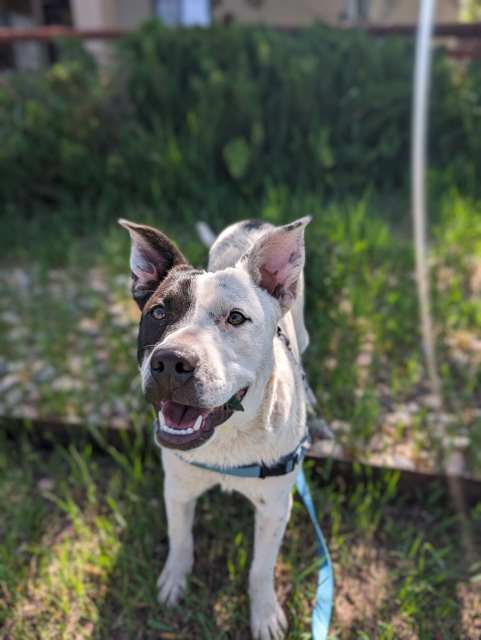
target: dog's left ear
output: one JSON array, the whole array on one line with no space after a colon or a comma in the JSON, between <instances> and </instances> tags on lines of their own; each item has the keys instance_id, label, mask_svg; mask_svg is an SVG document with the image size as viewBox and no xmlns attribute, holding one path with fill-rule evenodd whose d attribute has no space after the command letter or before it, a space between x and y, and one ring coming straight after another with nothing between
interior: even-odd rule
<instances>
[{"instance_id":1,"label":"dog's left ear","mask_svg":"<svg viewBox=\"0 0 481 640\"><path fill-rule=\"evenodd\" d=\"M282 312L285 313L294 303L297 293L299 280L301 276L305 261L304 234L305 227L311 220L311 216L306 216L287 225L266 232L254 245L247 255L247 269L255 283L279 301Z\"/></svg>"},{"instance_id":2,"label":"dog's left ear","mask_svg":"<svg viewBox=\"0 0 481 640\"><path fill-rule=\"evenodd\" d=\"M155 291L161 282L172 268L179 265L188 264L186 259L174 243L160 231L150 226L139 224L123 219L118 219L119 224L129 232L132 242L130 260L130 267L132 275L132 295L141 310Z\"/></svg>"}]
</instances>

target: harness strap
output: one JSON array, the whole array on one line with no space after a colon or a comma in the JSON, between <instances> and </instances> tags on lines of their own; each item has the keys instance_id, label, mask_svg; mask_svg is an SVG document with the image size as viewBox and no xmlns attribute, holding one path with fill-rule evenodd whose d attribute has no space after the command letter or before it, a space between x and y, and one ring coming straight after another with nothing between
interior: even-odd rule
<instances>
[{"instance_id":1,"label":"harness strap","mask_svg":"<svg viewBox=\"0 0 481 640\"><path fill-rule=\"evenodd\" d=\"M321 565L319 570L315 604L312 614L311 627L313 640L327 640L332 610L334 595L334 577L332 564L329 552L318 521L311 494L302 467L297 475L296 484L296 488L309 514L314 529L318 544L321 561Z\"/></svg>"},{"instance_id":2,"label":"harness strap","mask_svg":"<svg viewBox=\"0 0 481 640\"><path fill-rule=\"evenodd\" d=\"M257 478L264 479L268 477L281 476L290 473L303 461L306 449L309 445L309 437L307 434L295 449L295 450L283 457L275 465L255 464L238 466L226 468L214 465L191 461L188 463L194 466L226 475L240 477Z\"/></svg>"}]
</instances>

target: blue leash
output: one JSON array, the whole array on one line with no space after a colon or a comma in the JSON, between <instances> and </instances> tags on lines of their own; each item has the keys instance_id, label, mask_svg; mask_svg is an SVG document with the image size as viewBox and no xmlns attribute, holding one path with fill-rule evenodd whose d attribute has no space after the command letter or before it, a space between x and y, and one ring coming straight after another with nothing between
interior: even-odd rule
<instances>
[{"instance_id":1,"label":"blue leash","mask_svg":"<svg viewBox=\"0 0 481 640\"><path fill-rule=\"evenodd\" d=\"M328 549L319 524L311 494L302 467L302 463L309 437L305 437L294 451L284 457L274 465L269 466L262 464L247 465L238 467L226 468L195 462L189 462L195 466L226 475L241 477L262 478L284 475L293 471L296 466L300 464L296 480L296 488L309 514L316 536L322 564L319 571L315 605L313 610L311 627L313 640L327 640L334 595L334 580L332 564ZM154 424L154 438L156 442L156 428Z\"/></svg>"},{"instance_id":2,"label":"blue leash","mask_svg":"<svg viewBox=\"0 0 481 640\"><path fill-rule=\"evenodd\" d=\"M312 620L311 624L313 640L327 640L330 621L331 617L334 594L334 580L332 564L329 552L323 535L317 517L311 494L302 468L301 466L296 479L296 488L309 514L316 536L319 548L319 553L322 559L322 564L319 571L315 604L312 615Z\"/></svg>"}]
</instances>

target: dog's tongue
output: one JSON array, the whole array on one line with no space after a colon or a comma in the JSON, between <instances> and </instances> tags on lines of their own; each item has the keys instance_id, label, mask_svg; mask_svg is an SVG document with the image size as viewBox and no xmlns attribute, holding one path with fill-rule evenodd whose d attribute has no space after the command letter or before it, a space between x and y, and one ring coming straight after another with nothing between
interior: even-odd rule
<instances>
[{"instance_id":1,"label":"dog's tongue","mask_svg":"<svg viewBox=\"0 0 481 640\"><path fill-rule=\"evenodd\" d=\"M183 430L194 426L194 424L199 415L204 416L208 413L208 410L188 406L171 401L165 401L162 405L162 412L165 422L169 427Z\"/></svg>"}]
</instances>

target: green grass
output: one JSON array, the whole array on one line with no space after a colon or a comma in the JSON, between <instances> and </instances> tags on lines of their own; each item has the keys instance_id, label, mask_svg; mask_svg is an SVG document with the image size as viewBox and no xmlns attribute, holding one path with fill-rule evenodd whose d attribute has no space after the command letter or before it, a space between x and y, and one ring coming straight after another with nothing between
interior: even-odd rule
<instances>
[{"instance_id":1,"label":"green grass","mask_svg":"<svg viewBox=\"0 0 481 640\"><path fill-rule=\"evenodd\" d=\"M319 412L330 421L345 455L395 465L400 461L431 469L449 460L449 449L462 437L465 470L481 476L481 205L453 193L439 202L432 226L431 258L435 324L445 404L440 414L433 408L421 352L406 201L393 204L371 194L361 200L324 203L314 196L289 196L284 190L272 190L256 213L277 224L309 212L315 217L307 232L307 321L312 340L305 361L319 404ZM143 453L139 442L121 451L107 448L101 456L84 443L37 452L26 439L0 442L0 640L55 639L248 639L247 573L252 549L253 515L242 498L213 492L199 501L196 525L196 566L183 607L170 611L157 605L155 583L167 551L161 472L155 452ZM107 214L100 212L89 222L88 211L75 210L13 221L0 239L0 383L12 382L0 395L0 414L79 421L90 426L142 427L151 420L139 389L135 358L137 312L128 293L128 237ZM387 471L381 478L359 477L354 485L324 474L323 466L310 466L310 476L319 513L335 563L337 589L332 637L339 640L442 639L477 640L481 634L480 554L481 502L463 516L435 486L420 486L414 500L397 490L397 473ZM315 542L302 505L296 503L277 567L278 592L290 620L289 640L307 640L317 569ZM224 221L253 215L239 204L226 215L219 201L211 214L186 213L177 224L171 212L131 211L132 219L153 222L175 238L194 264L204 264L206 253L195 236L193 221L201 216L219 230Z\"/></svg>"},{"instance_id":2,"label":"green grass","mask_svg":"<svg viewBox=\"0 0 481 640\"><path fill-rule=\"evenodd\" d=\"M162 501L162 474L156 451L141 452L140 440L125 450L107 449L95 453L89 445L54 446L48 451L35 450L25 437L14 442L3 440L0 450L0 638L14 640L91 638L102 639L248 639L247 573L252 551L253 513L242 497L213 491L198 503L195 527L196 561L183 606L169 611L157 604L155 582L167 553L165 516ZM325 466L308 463L308 472L318 513L333 556L337 584L332 639L478 639L481 631L480 568L462 545L463 535L478 545L481 538L481 502L470 510L466 525L437 486L420 487L417 496L407 498L397 491L398 474L389 471L377 479L359 476L353 485L330 475ZM317 562L315 542L304 506L296 500L277 566L277 591L289 618L289 640L309 639L310 613L316 586Z\"/></svg>"},{"instance_id":3,"label":"green grass","mask_svg":"<svg viewBox=\"0 0 481 640\"><path fill-rule=\"evenodd\" d=\"M307 324L312 338L305 362L321 413L332 424L345 455L390 464L410 464L427 471L450 463L452 449L461 447L465 472L481 475L481 205L453 193L439 199L433 209L431 256L436 338L445 403L440 414L433 405L422 357L407 201L368 193L363 199L323 202L314 194L295 195L273 187L255 212L244 209L241 199L227 212L211 193L212 212L183 211L176 223L174 212L163 208L158 214L143 209L118 212L138 220L150 221L172 235L195 265L205 264L206 252L195 235L194 219L207 219L218 232L227 221L256 214L278 224L310 212L314 218L307 231ZM76 420L98 425L106 422L123 425L146 415L136 382L135 343L137 312L128 294L128 237L108 212L97 211L94 216L80 206L71 210L14 219L0 240L3 249L0 306L0 353L17 384L0 397L1 413ZM14 266L22 266L21 279L12 277Z\"/></svg>"}]
</instances>

